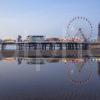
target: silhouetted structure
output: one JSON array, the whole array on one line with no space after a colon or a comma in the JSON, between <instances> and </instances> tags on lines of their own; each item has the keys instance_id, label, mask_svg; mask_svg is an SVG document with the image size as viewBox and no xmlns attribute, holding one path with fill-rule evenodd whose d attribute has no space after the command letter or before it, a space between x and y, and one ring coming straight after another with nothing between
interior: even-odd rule
<instances>
[{"instance_id":1,"label":"silhouetted structure","mask_svg":"<svg viewBox=\"0 0 100 100\"><path fill-rule=\"evenodd\" d=\"M100 24L99 22L98 29L98 42L100 42Z\"/></svg>"},{"instance_id":2,"label":"silhouetted structure","mask_svg":"<svg viewBox=\"0 0 100 100\"><path fill-rule=\"evenodd\" d=\"M100 60L98 63L98 75L100 75Z\"/></svg>"},{"instance_id":3,"label":"silhouetted structure","mask_svg":"<svg viewBox=\"0 0 100 100\"><path fill-rule=\"evenodd\" d=\"M22 42L22 36L18 35L17 42Z\"/></svg>"}]
</instances>

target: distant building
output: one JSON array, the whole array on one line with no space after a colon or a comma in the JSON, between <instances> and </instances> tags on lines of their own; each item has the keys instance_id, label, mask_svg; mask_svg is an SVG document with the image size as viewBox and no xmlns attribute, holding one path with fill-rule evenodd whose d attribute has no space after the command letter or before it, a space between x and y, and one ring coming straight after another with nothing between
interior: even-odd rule
<instances>
[{"instance_id":1,"label":"distant building","mask_svg":"<svg viewBox=\"0 0 100 100\"><path fill-rule=\"evenodd\" d=\"M25 41L28 42L43 42L45 40L44 37L45 36L34 36L30 35L28 36L27 36Z\"/></svg>"},{"instance_id":2,"label":"distant building","mask_svg":"<svg viewBox=\"0 0 100 100\"><path fill-rule=\"evenodd\" d=\"M4 39L3 42L8 43L15 43L17 41L13 39Z\"/></svg>"},{"instance_id":3,"label":"distant building","mask_svg":"<svg viewBox=\"0 0 100 100\"><path fill-rule=\"evenodd\" d=\"M58 38L47 38L46 41L51 42L59 42L61 40Z\"/></svg>"},{"instance_id":4,"label":"distant building","mask_svg":"<svg viewBox=\"0 0 100 100\"><path fill-rule=\"evenodd\" d=\"M100 24L99 22L98 29L98 42L100 42Z\"/></svg>"}]
</instances>

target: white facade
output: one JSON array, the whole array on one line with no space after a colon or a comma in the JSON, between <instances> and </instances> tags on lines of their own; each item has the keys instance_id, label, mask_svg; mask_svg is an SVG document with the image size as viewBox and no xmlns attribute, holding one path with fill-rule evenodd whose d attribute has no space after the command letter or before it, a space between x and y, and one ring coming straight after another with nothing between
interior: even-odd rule
<instances>
[{"instance_id":1,"label":"white facade","mask_svg":"<svg viewBox=\"0 0 100 100\"><path fill-rule=\"evenodd\" d=\"M27 36L26 41L29 42L43 42L44 40L44 36L33 36L29 35L31 36Z\"/></svg>"}]
</instances>

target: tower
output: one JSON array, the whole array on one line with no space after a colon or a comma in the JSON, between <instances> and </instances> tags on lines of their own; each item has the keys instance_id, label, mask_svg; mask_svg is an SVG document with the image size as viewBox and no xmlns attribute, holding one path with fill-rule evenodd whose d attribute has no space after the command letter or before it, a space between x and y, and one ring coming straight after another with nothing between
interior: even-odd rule
<instances>
[{"instance_id":1,"label":"tower","mask_svg":"<svg viewBox=\"0 0 100 100\"><path fill-rule=\"evenodd\" d=\"M96 41L100 42L100 24L99 22L98 29L98 40Z\"/></svg>"}]
</instances>

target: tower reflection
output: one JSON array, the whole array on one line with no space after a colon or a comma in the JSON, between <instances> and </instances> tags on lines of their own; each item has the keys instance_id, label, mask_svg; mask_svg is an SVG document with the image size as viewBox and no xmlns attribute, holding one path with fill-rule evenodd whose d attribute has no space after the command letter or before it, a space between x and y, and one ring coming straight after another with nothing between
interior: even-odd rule
<instances>
[{"instance_id":1,"label":"tower reflection","mask_svg":"<svg viewBox=\"0 0 100 100\"><path fill-rule=\"evenodd\" d=\"M100 77L100 61L98 61L98 74Z\"/></svg>"}]
</instances>

